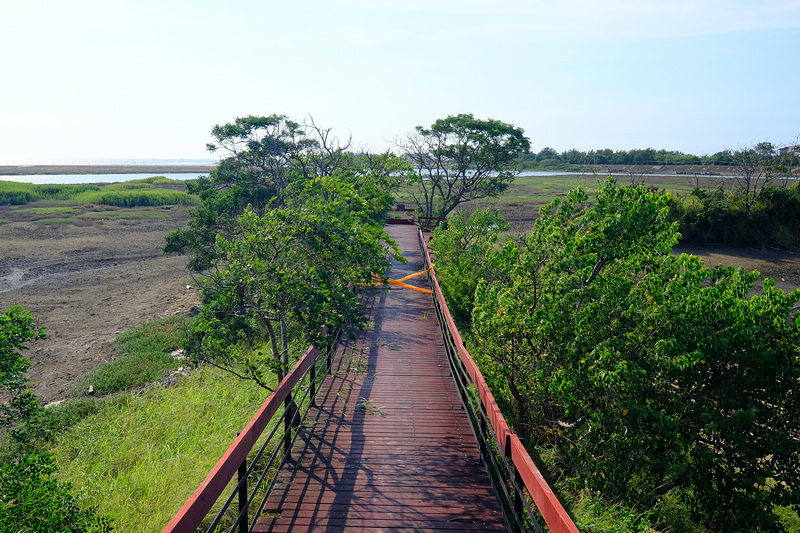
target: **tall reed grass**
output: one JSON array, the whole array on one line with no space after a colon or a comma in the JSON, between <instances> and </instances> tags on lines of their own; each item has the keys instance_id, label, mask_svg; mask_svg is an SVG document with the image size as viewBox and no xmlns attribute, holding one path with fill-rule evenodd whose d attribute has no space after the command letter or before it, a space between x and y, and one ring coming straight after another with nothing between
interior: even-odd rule
<instances>
[{"instance_id":1,"label":"tall reed grass","mask_svg":"<svg viewBox=\"0 0 800 533\"><path fill-rule=\"evenodd\" d=\"M0 180L0 205L25 205L29 203L44 200L59 200L79 204L97 204L123 207L178 205L197 205L199 198L186 192L156 187L157 184L162 185L172 184L176 181L156 176L156 177L102 186L83 184L62 184L48 185L4 181Z\"/></svg>"}]
</instances>

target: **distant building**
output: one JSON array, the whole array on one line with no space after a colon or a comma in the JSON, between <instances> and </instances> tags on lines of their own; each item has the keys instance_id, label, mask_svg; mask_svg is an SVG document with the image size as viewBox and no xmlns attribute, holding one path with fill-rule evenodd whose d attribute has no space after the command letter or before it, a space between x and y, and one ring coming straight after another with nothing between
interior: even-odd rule
<instances>
[{"instance_id":1,"label":"distant building","mask_svg":"<svg viewBox=\"0 0 800 533\"><path fill-rule=\"evenodd\" d=\"M779 149L779 155L784 155L788 153L796 153L800 154L800 144L796 145L788 146L780 148Z\"/></svg>"}]
</instances>

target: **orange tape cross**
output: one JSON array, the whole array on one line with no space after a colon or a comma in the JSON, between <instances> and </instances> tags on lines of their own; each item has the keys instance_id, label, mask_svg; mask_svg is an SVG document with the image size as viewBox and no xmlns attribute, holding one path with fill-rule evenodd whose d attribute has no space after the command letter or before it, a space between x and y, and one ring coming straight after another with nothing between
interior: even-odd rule
<instances>
[{"instance_id":1,"label":"orange tape cross","mask_svg":"<svg viewBox=\"0 0 800 533\"><path fill-rule=\"evenodd\" d=\"M386 284L415 290L426 293L432 293L432 290L413 286L402 282L415 277L424 274L431 270L434 266L432 263L429 268L425 270L406 276L397 280L391 279L386 279L385 281L379 276L373 273L372 275L373 279L373 283L358 283L359 286L380 286Z\"/></svg>"}]
</instances>

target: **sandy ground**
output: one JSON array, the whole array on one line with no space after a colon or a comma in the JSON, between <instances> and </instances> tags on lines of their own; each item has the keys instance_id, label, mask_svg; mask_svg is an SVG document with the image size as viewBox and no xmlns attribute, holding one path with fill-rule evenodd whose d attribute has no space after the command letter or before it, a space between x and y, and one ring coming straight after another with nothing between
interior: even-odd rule
<instances>
[{"instance_id":1,"label":"sandy ground","mask_svg":"<svg viewBox=\"0 0 800 533\"><path fill-rule=\"evenodd\" d=\"M44 403L63 399L77 377L101 363L118 356L109 346L119 333L147 321L175 314L188 314L198 303L196 291L186 289L189 277L185 268L186 258L165 256L161 252L166 232L184 226L189 217L185 208L171 208L168 218L153 220L97 220L75 225L45 226L34 224L9 206L0 206L0 218L12 222L0 225L0 311L16 303L29 310L47 330L47 339L35 342L26 354L33 364L28 376L36 383L32 389Z\"/></svg>"}]
</instances>

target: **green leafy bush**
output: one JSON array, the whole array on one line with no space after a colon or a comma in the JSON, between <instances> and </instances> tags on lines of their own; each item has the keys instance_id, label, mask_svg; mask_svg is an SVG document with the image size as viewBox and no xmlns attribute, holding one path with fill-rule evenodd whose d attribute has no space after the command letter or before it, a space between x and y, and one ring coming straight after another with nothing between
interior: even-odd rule
<instances>
[{"instance_id":1,"label":"green leafy bush","mask_svg":"<svg viewBox=\"0 0 800 533\"><path fill-rule=\"evenodd\" d=\"M0 530L11 532L81 532L90 533L111 532L112 528L109 520L97 514L94 508L83 505L71 492L71 484L60 482L52 476L57 469L50 454L34 454L18 462L5 464L0 467Z\"/></svg>"},{"instance_id":2,"label":"green leafy bush","mask_svg":"<svg viewBox=\"0 0 800 533\"><path fill-rule=\"evenodd\" d=\"M487 251L491 280L480 281L475 293L473 320L477 357L488 367L487 378L504 403L513 407L510 418L529 444L554 447L565 471L607 498L650 510L664 495L683 493L695 519L726 532L778 528L773 506L800 505L800 458L797 453L797 439L800 434L800 407L794 393L800 374L800 327L792 309L800 300L800 290L785 295L768 280L754 297L749 296L759 275L731 268L707 269L697 257L670 255L679 234L667 215L669 198L642 189L617 188L607 180L592 205L581 188L547 206L524 241L507 243L502 249Z\"/></svg>"},{"instance_id":3,"label":"green leafy bush","mask_svg":"<svg viewBox=\"0 0 800 533\"><path fill-rule=\"evenodd\" d=\"M740 191L725 191L720 187L711 191L695 189L689 198L673 198L670 203L670 219L678 222L683 241L688 242L713 243L739 245L775 246L787 248L800 248L800 185L792 187L780 187L768 186L763 189L749 211L744 210Z\"/></svg>"}]
</instances>

